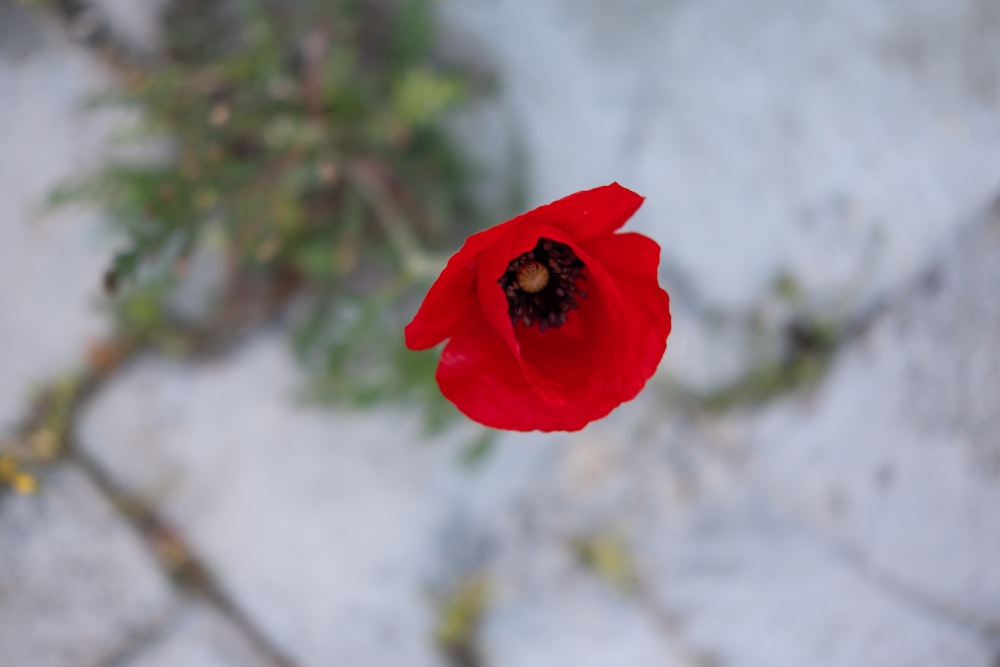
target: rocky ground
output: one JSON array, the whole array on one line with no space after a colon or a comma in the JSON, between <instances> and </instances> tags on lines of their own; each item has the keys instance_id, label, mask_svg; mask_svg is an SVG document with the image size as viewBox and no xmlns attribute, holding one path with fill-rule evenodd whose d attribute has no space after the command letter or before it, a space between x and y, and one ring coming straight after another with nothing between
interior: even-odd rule
<instances>
[{"instance_id":1,"label":"rocky ground","mask_svg":"<svg viewBox=\"0 0 1000 667\"><path fill-rule=\"evenodd\" d=\"M822 11L787 0L691 3L632 0L620 4L555 0L449 0L439 5L454 53L474 53L500 74L501 92L458 121L457 132L498 169L511 168L510 138L530 176L531 203L616 179L649 198L635 225L664 245L664 284L675 294L675 328L661 374L639 400L576 435L501 435L491 455L471 468L460 459L474 430L460 426L434 438L424 437L417 416L393 408L359 413L305 407L292 400L302 378L279 332L266 331L225 356L194 363L146 356L117 373L91 396L71 430L72 453L42 468L36 493L0 495L0 665L15 667L324 667L330 665L572 665L996 667L1000 659L1000 260L1000 15L989 0L878 5L852 0ZM55 22L8 3L0 10L0 425L1 441L28 418L34 390L80 364L109 324L101 309L100 277L113 240L94 210L46 210L40 204L49 188L104 158L116 117L79 111L80 95L110 82L109 72ZM822 315L837 324L836 356L818 384L747 407L708 412L693 399L770 362L775 340L795 319ZM147 44L156 24L132 3L103 3L123 34Z\"/></svg>"}]
</instances>

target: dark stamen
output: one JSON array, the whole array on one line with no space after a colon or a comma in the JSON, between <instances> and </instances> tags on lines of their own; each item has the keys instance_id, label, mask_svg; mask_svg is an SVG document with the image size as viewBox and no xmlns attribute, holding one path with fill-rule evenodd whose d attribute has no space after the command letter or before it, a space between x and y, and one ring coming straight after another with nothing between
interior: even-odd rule
<instances>
[{"instance_id":1,"label":"dark stamen","mask_svg":"<svg viewBox=\"0 0 1000 667\"><path fill-rule=\"evenodd\" d=\"M582 272L585 265L578 259L569 246L546 238L540 238L535 248L511 261L506 271L498 281L507 298L509 306L508 310L512 323L531 326L537 323L540 331L559 327L567 321L569 311L579 308L577 298L586 298L587 293L577 288L577 282L586 279Z\"/></svg>"}]
</instances>

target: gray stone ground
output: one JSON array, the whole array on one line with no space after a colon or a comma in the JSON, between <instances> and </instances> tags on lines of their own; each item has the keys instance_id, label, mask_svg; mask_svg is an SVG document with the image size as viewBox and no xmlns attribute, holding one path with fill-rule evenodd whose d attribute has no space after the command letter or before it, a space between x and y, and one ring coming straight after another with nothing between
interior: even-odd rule
<instances>
[{"instance_id":1,"label":"gray stone ground","mask_svg":"<svg viewBox=\"0 0 1000 667\"><path fill-rule=\"evenodd\" d=\"M2 295L3 313L0 323L0 430L10 429L26 409L30 391L47 379L77 365L88 344L109 328L96 307L100 291L100 276L106 262L109 239L96 212L76 209L47 210L43 203L51 187L92 166L107 152L106 146L113 123L107 115L85 114L80 107L83 95L109 83L111 79L93 58L69 44L64 34L48 23L25 20L25 11L6 1L0 7L0 176L4 194L0 206L0 283L4 284Z\"/></svg>"},{"instance_id":2,"label":"gray stone ground","mask_svg":"<svg viewBox=\"0 0 1000 667\"><path fill-rule=\"evenodd\" d=\"M73 469L53 470L42 479L46 491L37 497L6 496L0 509L0 533L3 539L0 562L0 651L5 665L96 666L106 664L132 643L152 635L172 608L172 592L138 537L112 508L84 475Z\"/></svg>"},{"instance_id":3,"label":"gray stone ground","mask_svg":"<svg viewBox=\"0 0 1000 667\"><path fill-rule=\"evenodd\" d=\"M493 137L489 124L517 131L530 169L532 203L615 179L649 197L637 224L664 244L664 283L675 292L677 323L661 376L637 401L576 435L502 435L492 455L475 468L458 463L472 427L425 439L414 414L390 410L359 414L303 407L292 400L301 377L278 332L266 332L224 358L192 364L147 357L118 375L88 405L74 436L101 476L71 460L45 471L38 496L0 496L0 664L13 667L324 666L448 665L433 641L441 606L470 579L489 586L473 649L481 666L573 665L995 667L1000 661L1000 309L1000 218L989 206L1000 188L1000 17L991 2L841 3L822 12L788 0L600 3L447 1L440 4L457 52L477 43L505 84L498 99L461 120L460 132ZM77 363L90 341L105 328L96 287L112 239L93 212L39 213L39 200L50 186L102 158L114 118L79 114L79 95L109 80L99 64L54 26L0 3L0 425L1 438L24 416L32 388ZM753 319L775 327L794 310L775 302L768 286L783 271L800 285L805 309L867 324L850 338L819 386L757 408L713 415L691 409L670 387L708 387L754 363ZM181 534L214 583L210 595L180 589L100 481L106 477L122 495L151 507ZM122 29L152 30L132 3L116 3Z\"/></svg>"}]
</instances>

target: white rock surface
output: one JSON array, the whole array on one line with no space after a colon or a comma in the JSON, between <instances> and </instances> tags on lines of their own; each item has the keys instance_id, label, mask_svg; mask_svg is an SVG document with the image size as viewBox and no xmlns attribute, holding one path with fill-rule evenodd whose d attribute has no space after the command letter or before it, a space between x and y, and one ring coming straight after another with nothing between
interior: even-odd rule
<instances>
[{"instance_id":1,"label":"white rock surface","mask_svg":"<svg viewBox=\"0 0 1000 667\"><path fill-rule=\"evenodd\" d=\"M653 395L574 436L503 436L492 456L478 468L463 471L456 463L456 436L422 444L412 418L400 413L325 413L284 404L297 374L278 340L266 336L225 359L199 368L151 360L136 366L109 386L88 411L80 428L83 445L117 480L164 508L247 615L283 650L306 667L344 661L365 665L442 663L432 644L435 602L450 585L471 574L486 576L494 592L482 621L478 647L493 664L534 665L563 654L569 663L712 665L713 658L731 666L864 665L903 667L943 664L990 666L992 640L959 606L942 608L926 601L944 577L918 569L903 589L854 556L851 543L824 533L822 523L782 508L799 501L799 486L769 486L744 438L753 433L743 420L714 425L665 414ZM601 586L575 558L573 545L580 539L607 533L621 534L648 588L646 597L621 596ZM984 514L989 498L972 488L960 507ZM941 537L979 540L977 559L993 538L969 536L960 525ZM925 505L911 498L914 515L900 513L895 519L917 522ZM992 577L997 569L981 560L980 576ZM893 550L909 548L905 541L892 542L893 533L885 540ZM862 544L878 547L879 541L866 534Z\"/></svg>"},{"instance_id":2,"label":"white rock surface","mask_svg":"<svg viewBox=\"0 0 1000 667\"><path fill-rule=\"evenodd\" d=\"M273 667L231 621L212 609L199 603L191 602L178 612L165 632L147 647L135 658L125 663L122 667Z\"/></svg>"},{"instance_id":3,"label":"white rock surface","mask_svg":"<svg viewBox=\"0 0 1000 667\"><path fill-rule=\"evenodd\" d=\"M460 428L441 440L423 441L412 414L386 412L356 415L296 407L288 401L299 377L280 339L268 335L221 361L198 367L152 360L136 365L105 390L86 413L79 428L82 444L122 485L159 506L180 529L235 601L281 650L304 666L347 663L365 665L444 664L433 644L436 599L461 577L485 570L501 587L523 581L531 544L558 548L591 518L560 498L584 495L595 465L581 460L566 436L504 436L496 452L479 468L465 470L458 459L470 432ZM620 600L611 610L600 607L603 598L583 591L595 617L578 617L581 629L602 619L626 633L601 656L666 656L675 651L642 614ZM491 624L491 652L507 661L504 636L521 621L503 612ZM543 627L536 638L537 656L552 655L568 640L567 628L552 636ZM563 503L560 513L534 516L543 497ZM606 442L606 426L588 431L594 444ZM613 487L629 483L612 468ZM512 609L534 602L508 597Z\"/></svg>"},{"instance_id":4,"label":"white rock surface","mask_svg":"<svg viewBox=\"0 0 1000 667\"><path fill-rule=\"evenodd\" d=\"M664 283L693 310L681 310L665 365L688 384L706 387L733 377L731 339L718 333L698 308L727 315L753 312L769 299L776 278L787 274L802 288L807 304L837 317L849 316L913 278L936 249L993 197L1000 186L1000 16L994 0L883 2L857 0L819 5L780 0L683 2L643 0L610 3L555 0L448 0L439 4L444 23L469 52L496 68L502 91L497 105L519 132L529 175L529 205L541 204L574 191L617 180L648 197L632 227L649 233L664 246ZM495 145L494 158L503 161L510 151L492 140L503 126L495 110L483 114L480 132L466 118L461 131L474 146Z\"/></svg>"},{"instance_id":5,"label":"white rock surface","mask_svg":"<svg viewBox=\"0 0 1000 667\"><path fill-rule=\"evenodd\" d=\"M84 475L69 467L53 469L41 478L42 488L37 496L19 496L7 493L0 500L0 664L13 667L102 667L155 632L173 608L174 598L154 559L128 525L118 516Z\"/></svg>"},{"instance_id":6,"label":"white rock surface","mask_svg":"<svg viewBox=\"0 0 1000 667\"><path fill-rule=\"evenodd\" d=\"M673 667L701 667L705 664L684 654L652 617L641 610L626 596L579 572L570 571L553 576L546 586L514 594L499 591L484 624L481 641L485 664L509 667L546 667L559 664L571 664L575 667L625 667L646 666Z\"/></svg>"},{"instance_id":7,"label":"white rock surface","mask_svg":"<svg viewBox=\"0 0 1000 667\"><path fill-rule=\"evenodd\" d=\"M638 537L640 561L655 598L669 616L675 618L693 649L729 667L797 667L805 664L844 667L933 667L941 665L993 667L997 645L971 628L958 626L949 616L937 614L870 577L835 546L823 543L753 499L737 496L727 500L713 498L681 529Z\"/></svg>"},{"instance_id":8,"label":"white rock surface","mask_svg":"<svg viewBox=\"0 0 1000 667\"><path fill-rule=\"evenodd\" d=\"M281 339L269 336L228 359L196 368L160 362L142 363L115 382L86 415L80 429L84 444L126 487L154 502L176 523L225 588L277 648L302 665L440 665L432 643L432 609L420 587L428 572L433 534L432 496L426 492L426 450L412 444L413 422L393 414L366 419L345 415L337 418L319 409L294 408L290 399L299 377Z\"/></svg>"},{"instance_id":9,"label":"white rock surface","mask_svg":"<svg viewBox=\"0 0 1000 667\"><path fill-rule=\"evenodd\" d=\"M992 509L1000 506L1000 305L995 293L1000 280L1000 223L996 220L966 237L944 257L944 264L847 352L831 378L815 395L777 407L763 418L746 444L764 488L860 554L873 567L905 587L919 590L935 603L1000 632L1000 515Z\"/></svg>"},{"instance_id":10,"label":"white rock surface","mask_svg":"<svg viewBox=\"0 0 1000 667\"><path fill-rule=\"evenodd\" d=\"M499 664L543 664L561 654L571 664L602 656L595 664L727 665L734 667L794 667L802 665L914 667L947 664L991 666L997 650L996 640L959 609L929 605L924 592L934 585L933 575L925 572L905 589L871 569L842 542L823 534L807 519L780 508L780 488L763 494L740 449L725 440L730 427L716 430L711 424L687 423L676 417L650 429L643 438L601 429L566 445L551 464L540 468L538 478L507 511L515 526L487 528L494 553L490 568L498 593L484 623L483 644ZM582 578L572 544L581 538L617 535L622 539L622 558L633 563L641 591L623 597ZM567 636L579 638L573 651Z\"/></svg>"},{"instance_id":11,"label":"white rock surface","mask_svg":"<svg viewBox=\"0 0 1000 667\"><path fill-rule=\"evenodd\" d=\"M111 257L111 242L97 215L81 208L46 211L45 202L52 188L94 167L105 151L114 122L110 116L83 111L84 97L110 84L110 78L87 52L69 45L60 30L15 5L0 10L0 170L3 195L0 199L0 421L0 434L10 428L26 409L31 391L43 382L78 365L89 343L108 330L100 310L102 273Z\"/></svg>"}]
</instances>

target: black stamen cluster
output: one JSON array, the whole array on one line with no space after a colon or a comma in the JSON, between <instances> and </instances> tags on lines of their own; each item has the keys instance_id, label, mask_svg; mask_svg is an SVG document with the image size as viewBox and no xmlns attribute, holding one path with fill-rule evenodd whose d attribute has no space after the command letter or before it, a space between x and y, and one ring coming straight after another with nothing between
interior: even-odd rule
<instances>
[{"instance_id":1,"label":"black stamen cluster","mask_svg":"<svg viewBox=\"0 0 1000 667\"><path fill-rule=\"evenodd\" d=\"M586 279L581 270L586 266L567 245L545 238L540 238L535 248L511 261L506 272L497 280L506 295L509 306L508 310L511 321L515 326L519 323L529 327L537 322L540 331L559 327L567 321L568 312L579 307L577 297L586 299L587 293L577 287L577 281ZM518 273L521 268L530 263L538 263L549 271L548 283L540 290L532 293L524 290L518 281Z\"/></svg>"}]
</instances>

